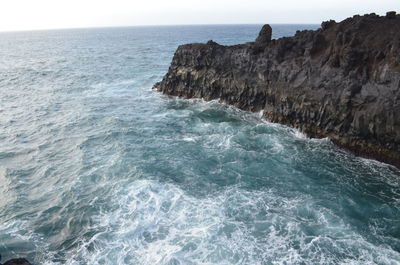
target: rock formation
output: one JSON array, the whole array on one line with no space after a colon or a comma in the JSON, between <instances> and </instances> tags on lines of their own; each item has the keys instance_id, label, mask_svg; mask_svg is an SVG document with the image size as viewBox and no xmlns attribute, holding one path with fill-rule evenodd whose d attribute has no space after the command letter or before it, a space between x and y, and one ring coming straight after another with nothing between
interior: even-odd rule
<instances>
[{"instance_id":1,"label":"rock formation","mask_svg":"<svg viewBox=\"0 0 400 265\"><path fill-rule=\"evenodd\" d=\"M155 88L166 94L189 98L197 97L207 100L216 99L249 111L263 111L263 116L268 120L288 125L299 129L312 137L328 137L335 143L350 150L356 154L386 162L400 167L400 16L393 12L388 12L385 17L372 14L361 16L357 15L338 23L331 21L323 22L320 29L299 31L294 36L271 40L271 29L269 25L264 26L255 42L231 46L223 46L211 41L206 44L189 44L178 47L168 72L160 83L155 84Z\"/></svg>"},{"instance_id":2,"label":"rock formation","mask_svg":"<svg viewBox=\"0 0 400 265\"><path fill-rule=\"evenodd\" d=\"M9 260L2 264L3 265L33 265L26 260L27 259L21 258L16 258L18 259L13 259ZM0 261L1 259L1 254L0 256ZM1 265L1 262L0 264Z\"/></svg>"}]
</instances>

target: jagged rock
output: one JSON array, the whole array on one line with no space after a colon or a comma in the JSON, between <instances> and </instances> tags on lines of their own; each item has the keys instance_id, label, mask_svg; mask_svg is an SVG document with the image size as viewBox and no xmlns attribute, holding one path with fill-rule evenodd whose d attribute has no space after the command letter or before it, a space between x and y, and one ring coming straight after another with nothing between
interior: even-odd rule
<instances>
[{"instance_id":1,"label":"jagged rock","mask_svg":"<svg viewBox=\"0 0 400 265\"><path fill-rule=\"evenodd\" d=\"M396 12L394 11L389 11L391 12L387 12L386 15L387 18L392 19L396 18Z\"/></svg>"},{"instance_id":2,"label":"jagged rock","mask_svg":"<svg viewBox=\"0 0 400 265\"><path fill-rule=\"evenodd\" d=\"M189 98L197 97L207 100L217 99L249 111L263 111L265 119L298 128L312 137L328 137L335 143L352 151L356 154L377 159L400 167L400 16L390 14L386 17L370 14L346 19L339 23L332 21L322 23L322 28L314 31L298 31L295 36L271 40L271 30L269 25L264 26L256 42L230 46L218 45L214 43L182 45L177 49L167 75L154 87L166 94Z\"/></svg>"},{"instance_id":3,"label":"jagged rock","mask_svg":"<svg viewBox=\"0 0 400 265\"><path fill-rule=\"evenodd\" d=\"M328 21L322 22L321 24L321 28L324 30L326 30L331 27L335 25L336 23L336 21L334 20L330 20Z\"/></svg>"},{"instance_id":4,"label":"jagged rock","mask_svg":"<svg viewBox=\"0 0 400 265\"><path fill-rule=\"evenodd\" d=\"M259 34L259 35L256 40L257 43L265 43L271 41L272 37L272 29L270 25L267 24L263 26Z\"/></svg>"},{"instance_id":5,"label":"jagged rock","mask_svg":"<svg viewBox=\"0 0 400 265\"><path fill-rule=\"evenodd\" d=\"M213 41L214 40L210 40L206 43L209 45L219 45L219 44Z\"/></svg>"}]
</instances>

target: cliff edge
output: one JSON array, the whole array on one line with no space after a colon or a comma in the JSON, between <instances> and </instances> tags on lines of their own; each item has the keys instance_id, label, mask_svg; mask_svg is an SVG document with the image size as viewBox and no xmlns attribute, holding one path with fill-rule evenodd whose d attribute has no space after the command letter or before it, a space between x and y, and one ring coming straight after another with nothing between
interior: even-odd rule
<instances>
[{"instance_id":1,"label":"cliff edge","mask_svg":"<svg viewBox=\"0 0 400 265\"><path fill-rule=\"evenodd\" d=\"M203 98L207 100L217 99L245 110L254 111L263 111L263 116L268 120L297 128L312 137L328 137L337 145L348 149L356 154L392 164L400 168L400 15L389 11L385 17L372 14L349 18L339 23L332 21L323 22L318 30L298 31L294 36L271 40L272 30L268 24L264 26L255 42L231 46L223 46L211 41L206 44L190 44L179 46L167 73L161 82L155 84L155 88L166 94L188 98Z\"/></svg>"}]
</instances>

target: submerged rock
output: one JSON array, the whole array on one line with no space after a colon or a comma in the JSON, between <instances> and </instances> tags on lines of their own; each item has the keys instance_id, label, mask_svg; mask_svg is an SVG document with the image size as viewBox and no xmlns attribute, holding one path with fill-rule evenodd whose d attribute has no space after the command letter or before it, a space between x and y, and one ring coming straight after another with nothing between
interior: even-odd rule
<instances>
[{"instance_id":1,"label":"submerged rock","mask_svg":"<svg viewBox=\"0 0 400 265\"><path fill-rule=\"evenodd\" d=\"M27 261L27 260L23 258L19 258L17 259L13 259L9 260L2 264L5 265L33 265Z\"/></svg>"},{"instance_id":2,"label":"submerged rock","mask_svg":"<svg viewBox=\"0 0 400 265\"><path fill-rule=\"evenodd\" d=\"M277 122L297 128L313 137L328 137L335 143L352 151L356 154L386 162L400 167L400 17L389 13L385 18L372 14L349 18L339 23L332 21L322 23L322 28L314 31L298 31L295 36L271 40L271 31L269 25L264 26L257 41L240 45L224 46L211 42L207 44L189 44L180 46L176 52L168 72L160 83L155 84L155 88L166 94L189 98L197 97L207 100L217 99L249 111L263 111L265 118L273 122Z\"/></svg>"}]
</instances>

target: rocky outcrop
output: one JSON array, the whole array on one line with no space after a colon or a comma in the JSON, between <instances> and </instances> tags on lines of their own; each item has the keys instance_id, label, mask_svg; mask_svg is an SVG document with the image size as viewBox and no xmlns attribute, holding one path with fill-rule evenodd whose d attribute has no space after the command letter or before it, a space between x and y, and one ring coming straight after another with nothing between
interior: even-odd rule
<instances>
[{"instance_id":1,"label":"rocky outcrop","mask_svg":"<svg viewBox=\"0 0 400 265\"><path fill-rule=\"evenodd\" d=\"M249 111L262 111L265 119L298 128L312 137L328 137L335 143L352 151L356 154L386 162L400 167L400 16L393 12L388 12L386 16L380 16L373 14L349 18L339 23L332 21L323 22L320 29L313 31L298 31L294 36L271 40L271 29L269 25L264 26L255 42L231 46L223 46L211 41L206 44L194 44L182 45L177 49L168 72L160 83L155 84L155 88L166 94L189 98L197 97L207 100L216 99Z\"/></svg>"}]
</instances>

